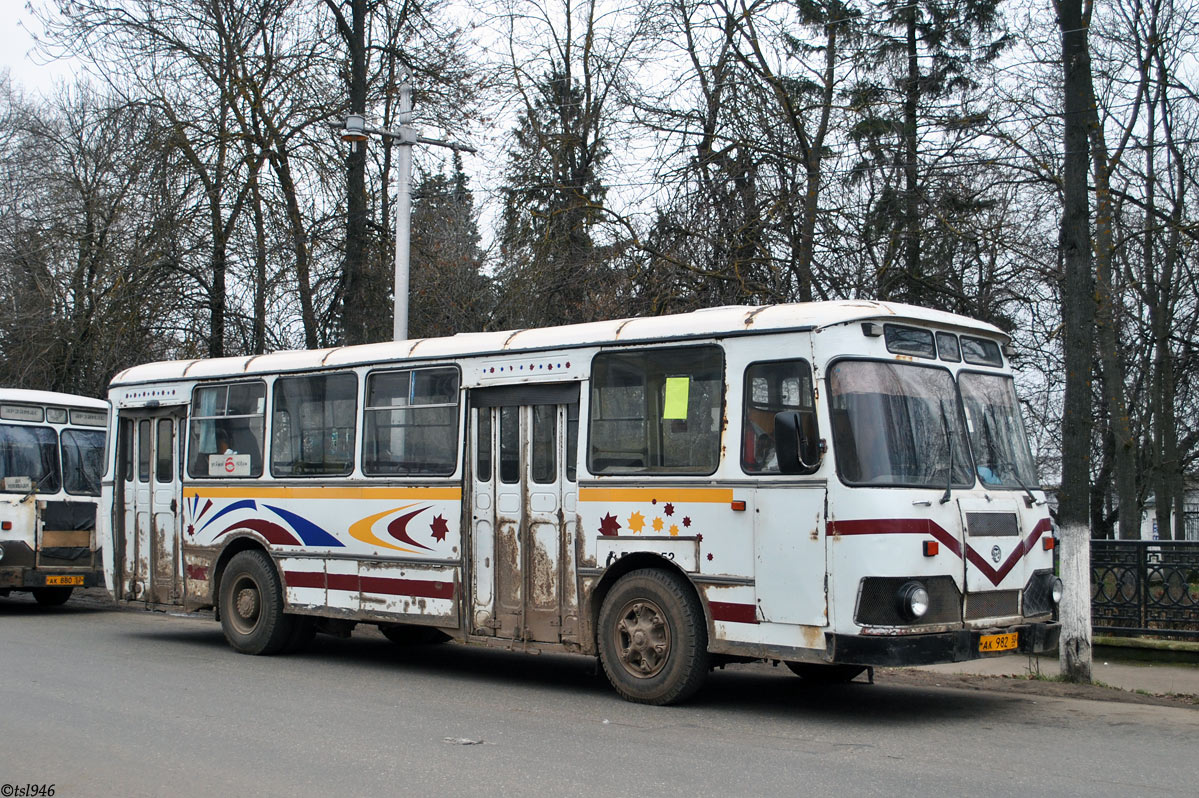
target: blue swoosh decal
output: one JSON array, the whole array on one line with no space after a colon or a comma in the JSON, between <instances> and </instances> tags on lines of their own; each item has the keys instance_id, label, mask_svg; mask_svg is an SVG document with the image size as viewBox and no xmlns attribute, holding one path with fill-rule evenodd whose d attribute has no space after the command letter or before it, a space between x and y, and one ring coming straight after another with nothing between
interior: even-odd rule
<instances>
[{"instance_id":1,"label":"blue swoosh decal","mask_svg":"<svg viewBox=\"0 0 1199 798\"><path fill-rule=\"evenodd\" d=\"M280 516L292 526L305 545L314 546L343 547L346 545L329 533L309 520L281 508L269 505L263 506Z\"/></svg>"},{"instance_id":2,"label":"blue swoosh decal","mask_svg":"<svg viewBox=\"0 0 1199 798\"><path fill-rule=\"evenodd\" d=\"M221 510L214 515L198 530L201 531L218 519L230 512L240 509L257 509L254 500L248 499L232 503Z\"/></svg>"}]
</instances>

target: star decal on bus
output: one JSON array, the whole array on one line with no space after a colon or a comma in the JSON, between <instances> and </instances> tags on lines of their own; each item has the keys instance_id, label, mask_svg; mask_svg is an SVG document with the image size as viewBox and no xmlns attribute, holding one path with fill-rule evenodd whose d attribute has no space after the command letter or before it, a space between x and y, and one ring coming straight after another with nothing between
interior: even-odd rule
<instances>
[{"instance_id":1,"label":"star decal on bus","mask_svg":"<svg viewBox=\"0 0 1199 798\"><path fill-rule=\"evenodd\" d=\"M638 511L634 511L628 519L628 528L634 533L639 535L644 528L646 518Z\"/></svg>"},{"instance_id":2,"label":"star decal on bus","mask_svg":"<svg viewBox=\"0 0 1199 798\"><path fill-rule=\"evenodd\" d=\"M443 543L448 532L448 524L445 518L440 514L433 519L431 524L432 538Z\"/></svg>"},{"instance_id":3,"label":"star decal on bus","mask_svg":"<svg viewBox=\"0 0 1199 798\"><path fill-rule=\"evenodd\" d=\"M616 517L609 513L601 519L599 533L604 536L616 536L621 526Z\"/></svg>"}]
</instances>

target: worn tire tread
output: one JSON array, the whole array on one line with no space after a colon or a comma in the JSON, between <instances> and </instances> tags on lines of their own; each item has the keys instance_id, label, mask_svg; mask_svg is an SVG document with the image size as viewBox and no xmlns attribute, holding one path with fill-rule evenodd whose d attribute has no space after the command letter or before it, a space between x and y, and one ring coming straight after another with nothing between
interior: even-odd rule
<instances>
[{"instance_id":1,"label":"worn tire tread","mask_svg":"<svg viewBox=\"0 0 1199 798\"><path fill-rule=\"evenodd\" d=\"M664 569L640 569L626 574L613 587L603 602L597 627L597 646L603 668L614 689L627 701L656 705L666 705L685 702L699 690L706 678L709 669L706 619L694 590L682 577ZM645 596L658 602L668 617L672 638L670 660L663 672L652 678L643 681L627 675L614 650L611 631L612 616L635 596Z\"/></svg>"},{"instance_id":2,"label":"worn tire tread","mask_svg":"<svg viewBox=\"0 0 1199 798\"><path fill-rule=\"evenodd\" d=\"M241 653L255 655L272 655L284 652L292 641L295 628L295 616L283 613L284 600L281 581L274 565L266 554L258 550L247 550L238 553L230 560L221 577L220 600L220 611L222 628L229 645ZM232 598L232 588L241 574L248 574L260 584L262 608L258 626L248 635L243 635L232 626L231 612L226 611L226 605Z\"/></svg>"}]
</instances>

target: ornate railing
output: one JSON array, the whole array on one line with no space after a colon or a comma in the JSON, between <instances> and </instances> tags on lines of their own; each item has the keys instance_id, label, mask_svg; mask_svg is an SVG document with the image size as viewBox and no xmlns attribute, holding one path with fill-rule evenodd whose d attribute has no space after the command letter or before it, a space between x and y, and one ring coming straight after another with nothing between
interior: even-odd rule
<instances>
[{"instance_id":1,"label":"ornate railing","mask_svg":"<svg viewBox=\"0 0 1199 798\"><path fill-rule=\"evenodd\" d=\"M1151 635L1163 637L1199 638L1199 541L1139 541L1093 540L1091 546L1092 586L1092 625L1095 632L1116 635Z\"/></svg>"}]
</instances>

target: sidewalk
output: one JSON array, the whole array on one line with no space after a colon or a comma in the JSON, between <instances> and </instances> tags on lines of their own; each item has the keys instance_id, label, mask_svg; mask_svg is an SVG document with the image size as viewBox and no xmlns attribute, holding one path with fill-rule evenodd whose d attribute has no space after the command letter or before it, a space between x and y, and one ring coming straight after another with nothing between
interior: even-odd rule
<instances>
[{"instance_id":1,"label":"sidewalk","mask_svg":"<svg viewBox=\"0 0 1199 798\"><path fill-rule=\"evenodd\" d=\"M1092 675L1094 682L1129 691L1158 695L1199 695L1199 645L1192 661L1170 661L1172 657L1164 652L1154 662L1154 649L1146 644L1138 645L1136 641L1124 640L1118 645L1096 645L1092 667ZM1039 674L1043 677L1054 678L1060 675L1060 666L1057 656L1026 657L1020 654L964 662L925 666L917 670L940 673L1027 677L1031 674Z\"/></svg>"}]
</instances>

